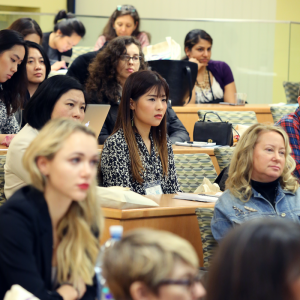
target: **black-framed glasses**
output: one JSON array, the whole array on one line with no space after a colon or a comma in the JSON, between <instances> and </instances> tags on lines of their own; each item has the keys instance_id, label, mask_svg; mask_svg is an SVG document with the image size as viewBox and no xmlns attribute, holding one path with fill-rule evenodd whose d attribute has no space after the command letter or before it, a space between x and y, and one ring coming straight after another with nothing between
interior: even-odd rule
<instances>
[{"instance_id":1,"label":"black-framed glasses","mask_svg":"<svg viewBox=\"0 0 300 300\"><path fill-rule=\"evenodd\" d=\"M187 287L188 288L192 288L196 283L200 283L204 275L204 272L200 271L195 276L188 279L174 280L176 279L166 279L162 280L158 283L157 287L159 287L163 285L182 285Z\"/></svg>"},{"instance_id":2,"label":"black-framed glasses","mask_svg":"<svg viewBox=\"0 0 300 300\"><path fill-rule=\"evenodd\" d=\"M130 5L118 5L117 7L117 11L129 12L133 13L137 11L136 10L134 6Z\"/></svg>"},{"instance_id":3,"label":"black-framed glasses","mask_svg":"<svg viewBox=\"0 0 300 300\"><path fill-rule=\"evenodd\" d=\"M132 60L135 64L136 63L140 61L141 60L141 56L132 56L132 57L129 55L124 54L120 56L120 59L123 61L129 62L132 58Z\"/></svg>"}]
</instances>

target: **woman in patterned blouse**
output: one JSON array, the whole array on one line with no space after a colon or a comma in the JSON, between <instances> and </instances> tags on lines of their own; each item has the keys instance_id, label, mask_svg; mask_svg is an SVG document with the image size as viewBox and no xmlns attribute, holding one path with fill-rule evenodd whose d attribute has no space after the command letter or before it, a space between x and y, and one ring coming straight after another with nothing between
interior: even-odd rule
<instances>
[{"instance_id":1,"label":"woman in patterned blouse","mask_svg":"<svg viewBox=\"0 0 300 300\"><path fill-rule=\"evenodd\" d=\"M14 114L23 104L27 89L26 62L27 64L27 48L21 34L12 30L1 30L0 33L0 134L16 134L19 130L19 126L15 117Z\"/></svg>"},{"instance_id":2,"label":"woman in patterned blouse","mask_svg":"<svg viewBox=\"0 0 300 300\"><path fill-rule=\"evenodd\" d=\"M118 186L129 187L131 190L140 194L168 194L175 193L180 190L178 182L171 144L167 137L166 120L166 112L169 93L169 88L166 82L158 73L148 70L144 70L131 74L126 81L123 89L121 101L116 124L113 133L105 142L102 154L101 163L101 169L104 186Z\"/></svg>"}]
</instances>

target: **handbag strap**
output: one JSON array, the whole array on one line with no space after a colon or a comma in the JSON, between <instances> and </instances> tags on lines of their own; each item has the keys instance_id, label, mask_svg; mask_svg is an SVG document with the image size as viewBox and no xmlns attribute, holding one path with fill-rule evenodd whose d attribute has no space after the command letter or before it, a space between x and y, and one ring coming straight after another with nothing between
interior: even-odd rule
<instances>
[{"instance_id":1,"label":"handbag strap","mask_svg":"<svg viewBox=\"0 0 300 300\"><path fill-rule=\"evenodd\" d=\"M203 118L203 122L205 122L206 115L212 113L210 114L214 114L218 117L221 122L223 122L220 116L216 113L212 111L208 111L210 112L206 112Z\"/></svg>"}]
</instances>

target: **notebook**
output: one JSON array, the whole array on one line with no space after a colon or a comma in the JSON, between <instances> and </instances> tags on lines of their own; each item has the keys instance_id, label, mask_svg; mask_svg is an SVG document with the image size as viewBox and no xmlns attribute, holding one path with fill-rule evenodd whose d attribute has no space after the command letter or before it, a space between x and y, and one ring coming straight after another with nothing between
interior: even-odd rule
<instances>
[{"instance_id":1,"label":"notebook","mask_svg":"<svg viewBox=\"0 0 300 300\"><path fill-rule=\"evenodd\" d=\"M85 116L83 122L84 125L88 127L94 131L97 137L98 137L100 133L107 116L108 113L110 109L110 105L94 104L88 104L86 109Z\"/></svg>"}]
</instances>

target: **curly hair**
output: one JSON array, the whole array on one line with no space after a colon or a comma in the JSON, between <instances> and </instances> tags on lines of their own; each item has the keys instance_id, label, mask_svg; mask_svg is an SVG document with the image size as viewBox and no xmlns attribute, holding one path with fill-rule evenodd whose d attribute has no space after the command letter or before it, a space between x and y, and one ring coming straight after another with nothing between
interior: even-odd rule
<instances>
[{"instance_id":1,"label":"curly hair","mask_svg":"<svg viewBox=\"0 0 300 300\"><path fill-rule=\"evenodd\" d=\"M282 136L285 144L285 165L282 173L280 177L280 184L283 189L293 192L295 192L299 186L297 179L293 176L293 172L296 166L295 160L291 157L291 149L289 143L289 139L285 131L279 126L262 124L258 123L248 128L239 141L235 150L229 168L229 176L226 182L226 186L230 191L232 195L244 202L248 202L252 194L252 189L250 183L253 170L253 152L256 145L261 134L265 132L276 132Z\"/></svg>"},{"instance_id":2,"label":"curly hair","mask_svg":"<svg viewBox=\"0 0 300 300\"><path fill-rule=\"evenodd\" d=\"M135 44L139 49L139 55L141 56L140 65L140 70L147 70L147 65L144 59L144 56L139 41L133 37L125 36L121 36L123 37L118 37L109 42L105 49L99 52L93 61L89 66L88 70L90 74L86 83L86 89L88 96L89 101L101 103L107 102L103 100L106 98L111 102L117 102L120 97L119 90L119 84L117 80L117 67L119 62L120 56L126 52L126 46L128 45Z\"/></svg>"}]
</instances>

